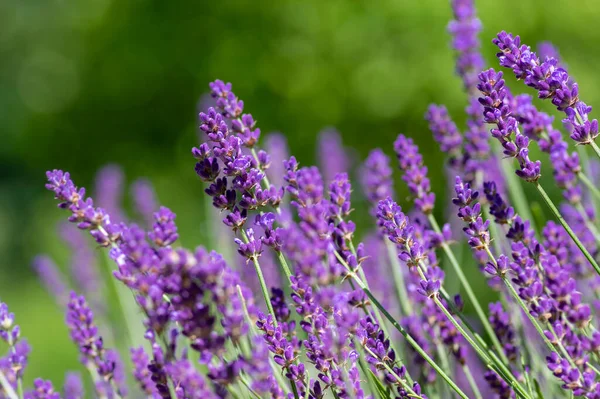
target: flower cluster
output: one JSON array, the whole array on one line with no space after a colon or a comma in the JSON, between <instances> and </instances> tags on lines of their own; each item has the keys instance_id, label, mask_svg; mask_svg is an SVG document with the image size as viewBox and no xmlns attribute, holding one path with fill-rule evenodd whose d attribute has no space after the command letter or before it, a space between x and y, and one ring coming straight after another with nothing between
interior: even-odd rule
<instances>
[{"instance_id":1,"label":"flower cluster","mask_svg":"<svg viewBox=\"0 0 600 399\"><path fill-rule=\"evenodd\" d=\"M0 359L0 399L83 399L89 385L99 399L149 398L156 399L270 398L275 399L513 398L530 399L578 397L600 399L600 327L594 317L600 296L600 235L596 211L599 162L572 152L550 116L537 109L531 96L510 94L501 72L485 69L478 36L481 26L472 0L452 0L453 21L448 26L457 55L456 70L469 97L464 130L453 121L446 107L432 104L425 113L431 132L447 157L447 173L453 181L452 216L441 224L425 160L412 138L400 134L392 146L411 199L399 206L387 148L371 150L358 173L374 229L363 238L354 218L353 170L339 133L328 128L319 139L320 167L300 165L281 135L271 134L260 149L261 130L228 83L217 80L209 85L214 105L200 113L201 145L192 149L196 172L215 211L224 213L223 223L206 228L227 230L218 237L223 254L200 247L191 250L182 246L175 212L159 204L150 182L138 179L130 189L136 213L129 214L122 205L125 176L114 164L103 169L96 178L96 203L61 170L47 171L47 185L72 224L60 225L59 234L70 251L68 268L42 254L32 264L48 292L66 315L66 324L91 384L78 372L68 372L62 390L44 378L24 379L31 350L7 305L0 301L0 337L7 351ZM578 89L553 48L542 45L543 61L517 38L502 31L493 42L500 48L500 65L511 68L517 76L566 113L566 128L577 143L596 147L597 121L588 119L591 108L578 99ZM556 185L565 201L557 207L542 186L542 163L529 158L530 141L549 155ZM558 222L544 221L539 210L532 219L520 185L525 182L538 191ZM474 290L472 266L479 266L499 300L485 305ZM100 266L109 267L114 288L105 284ZM464 240L452 236L451 225L463 224ZM518 160L517 179L501 163ZM101 251L94 251L84 236L91 235ZM463 248L473 250L476 262L464 254ZM501 144L499 152L489 143L493 138ZM117 295L117 301L107 300L108 291Z\"/></svg>"},{"instance_id":2,"label":"flower cluster","mask_svg":"<svg viewBox=\"0 0 600 399\"><path fill-rule=\"evenodd\" d=\"M539 99L550 99L559 111L563 111L567 117L562 121L572 128L571 138L579 144L591 144L598 135L598 123L597 119L589 120L589 114L593 108L579 100L579 88L577 83L573 82L567 71L559 65L557 59L548 57L542 62L529 46L522 44L519 36L515 36L502 30L492 42L501 50L497 55L501 66L511 68L518 79L523 79L526 85L538 91Z\"/></svg>"}]
</instances>

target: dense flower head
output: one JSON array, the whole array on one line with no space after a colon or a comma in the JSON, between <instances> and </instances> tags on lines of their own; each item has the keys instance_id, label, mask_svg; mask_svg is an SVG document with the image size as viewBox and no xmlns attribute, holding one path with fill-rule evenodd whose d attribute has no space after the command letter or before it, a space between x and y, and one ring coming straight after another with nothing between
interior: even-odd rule
<instances>
[{"instance_id":1,"label":"dense flower head","mask_svg":"<svg viewBox=\"0 0 600 399\"><path fill-rule=\"evenodd\" d=\"M520 168L515 173L524 180L530 182L535 182L542 176L540 171L541 165L540 161L531 161L529 158L529 140L525 135L521 134L517 120L512 115L512 110L508 101L508 94L503 77L502 72L496 73L492 68L479 74L479 81L478 88L483 96L479 98L480 103L484 106L483 113L485 122L495 125L497 127L491 129L491 135L499 141L504 149L504 154L508 157L517 158Z\"/></svg>"},{"instance_id":2,"label":"dense flower head","mask_svg":"<svg viewBox=\"0 0 600 399\"><path fill-rule=\"evenodd\" d=\"M452 201L458 208L458 217L464 221L466 225L463 230L469 239L468 242L471 247L477 250L482 250L489 248L490 242L489 226L490 220L483 221L481 214L481 204L475 200L480 196L478 192L471 189L470 184L463 182L461 178L457 175L455 186L456 197Z\"/></svg>"},{"instance_id":3,"label":"dense flower head","mask_svg":"<svg viewBox=\"0 0 600 399\"><path fill-rule=\"evenodd\" d=\"M397 246L399 259L404 262L410 267L418 266L420 262L427 258L427 249L416 234L415 226L411 224L398 204L388 197L388 198L379 202L377 216L378 223L382 230L389 240Z\"/></svg>"},{"instance_id":4,"label":"dense flower head","mask_svg":"<svg viewBox=\"0 0 600 399\"><path fill-rule=\"evenodd\" d=\"M490 314L489 318L493 328L498 338L502 344L505 354L510 361L514 362L518 359L519 353L519 349L517 340L517 334L512 324L509 313L505 311L500 301L495 303L490 303L489 308Z\"/></svg>"},{"instance_id":5,"label":"dense flower head","mask_svg":"<svg viewBox=\"0 0 600 399\"><path fill-rule=\"evenodd\" d=\"M33 261L33 267L46 289L60 305L66 305L68 298L68 291L64 276L62 274L55 263L47 256L39 255Z\"/></svg>"},{"instance_id":6,"label":"dense flower head","mask_svg":"<svg viewBox=\"0 0 600 399\"><path fill-rule=\"evenodd\" d=\"M176 215L169 209L163 206L154 214L155 223L153 225L153 229L148 235L150 239L159 247L168 246L174 243L178 239L177 227L174 221Z\"/></svg>"},{"instance_id":7,"label":"dense flower head","mask_svg":"<svg viewBox=\"0 0 600 399\"><path fill-rule=\"evenodd\" d=\"M60 394L54 391L54 388L51 381L38 378L34 380L34 386L33 390L29 391L25 394L25 399L60 399Z\"/></svg>"},{"instance_id":8,"label":"dense flower head","mask_svg":"<svg viewBox=\"0 0 600 399\"><path fill-rule=\"evenodd\" d=\"M59 170L47 171L47 181L46 188L54 192L56 200L59 200L59 208L67 209L72 213L68 220L73 223L77 223L78 227L83 230L89 230L99 245L108 246L120 235L120 229L119 225L111 223L110 218L103 209L95 207L91 198L85 198L85 189L76 187L71 179L69 173Z\"/></svg>"},{"instance_id":9,"label":"dense flower head","mask_svg":"<svg viewBox=\"0 0 600 399\"><path fill-rule=\"evenodd\" d=\"M425 115L425 119L429 122L429 127L433 134L434 139L440 144L440 149L446 153L453 153L459 150L462 144L463 139L454 122L450 118L446 107L432 104Z\"/></svg>"},{"instance_id":10,"label":"dense flower head","mask_svg":"<svg viewBox=\"0 0 600 399\"><path fill-rule=\"evenodd\" d=\"M370 202L375 206L380 201L388 197L393 197L393 192L392 171L389 157L380 149L375 149L370 152L361 169L361 180L363 191Z\"/></svg>"},{"instance_id":11,"label":"dense flower head","mask_svg":"<svg viewBox=\"0 0 600 399\"><path fill-rule=\"evenodd\" d=\"M83 382L80 374L76 372L68 372L66 375L64 384L63 388L64 394L64 399L83 399L85 394Z\"/></svg>"},{"instance_id":12,"label":"dense flower head","mask_svg":"<svg viewBox=\"0 0 600 399\"><path fill-rule=\"evenodd\" d=\"M127 221L122 209L122 201L125 176L122 170L118 165L110 164L100 169L96 176L94 191L94 197L98 206L102 207L111 217L113 222L122 222Z\"/></svg>"},{"instance_id":13,"label":"dense flower head","mask_svg":"<svg viewBox=\"0 0 600 399\"><path fill-rule=\"evenodd\" d=\"M78 295L72 291L68 304L66 321L69 328L72 341L76 344L81 355L81 361L87 366L95 368L100 376L107 382L112 381L115 375L116 365L115 359L108 355L104 346L103 339L98 333L98 329L94 323L94 316L84 297Z\"/></svg>"},{"instance_id":14,"label":"dense flower head","mask_svg":"<svg viewBox=\"0 0 600 399\"><path fill-rule=\"evenodd\" d=\"M414 199L416 207L426 214L432 213L435 200L435 194L431 192L430 182L427 176L427 168L423 163L423 159L412 139L400 134L394 143L394 149L398 159L400 169L404 173L402 178L408 185L409 190Z\"/></svg>"},{"instance_id":15,"label":"dense flower head","mask_svg":"<svg viewBox=\"0 0 600 399\"><path fill-rule=\"evenodd\" d=\"M540 99L550 99L559 111L565 112L566 118L562 121L569 124L572 130L571 138L580 144L590 144L598 135L598 123L597 119L589 120L588 116L592 109L579 99L579 88L577 83L573 82L567 71L559 65L557 59L548 57L542 62L529 46L522 44L519 36L515 36L502 30L492 42L501 50L497 55L502 66L512 69L516 77L524 80L527 85L537 90Z\"/></svg>"},{"instance_id":16,"label":"dense flower head","mask_svg":"<svg viewBox=\"0 0 600 399\"><path fill-rule=\"evenodd\" d=\"M512 113L524 130L525 135L539 144L540 149L550 155L554 178L559 187L564 189L563 194L568 201L572 203L578 203L581 199L581 190L577 183L577 175L581 170L581 166L578 154L574 152L571 154L568 153L568 144L563 140L561 132L554 128L552 124L553 118L546 114L537 110L532 103L532 98L528 95L518 95L513 100Z\"/></svg>"},{"instance_id":17,"label":"dense flower head","mask_svg":"<svg viewBox=\"0 0 600 399\"><path fill-rule=\"evenodd\" d=\"M448 30L452 36L452 46L458 53L458 58L456 64L456 68L458 75L462 78L464 87L468 91L472 91L476 85L477 79L476 73L483 68L484 63L483 58L479 50L480 45L478 35L482 28L481 21L477 18L473 0L453 0L451 3L454 19L448 24Z\"/></svg>"},{"instance_id":18,"label":"dense flower head","mask_svg":"<svg viewBox=\"0 0 600 399\"><path fill-rule=\"evenodd\" d=\"M156 194L153 186L149 180L141 178L133 182L131 186L131 196L135 205L135 209L139 216L143 218L147 226L151 226L154 221L154 213L158 208Z\"/></svg>"},{"instance_id":19,"label":"dense flower head","mask_svg":"<svg viewBox=\"0 0 600 399\"><path fill-rule=\"evenodd\" d=\"M320 132L317 143L317 148L319 164L319 168L323 174L324 180L326 183L330 183L338 173L349 173L350 161L342 142L342 138L339 132L332 128L328 128Z\"/></svg>"}]
</instances>

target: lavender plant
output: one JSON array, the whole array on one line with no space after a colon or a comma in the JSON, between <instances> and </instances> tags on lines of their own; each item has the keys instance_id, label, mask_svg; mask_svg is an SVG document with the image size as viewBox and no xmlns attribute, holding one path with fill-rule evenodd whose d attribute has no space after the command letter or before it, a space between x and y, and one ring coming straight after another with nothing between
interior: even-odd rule
<instances>
[{"instance_id":1,"label":"lavender plant","mask_svg":"<svg viewBox=\"0 0 600 399\"><path fill-rule=\"evenodd\" d=\"M228 263L223 255L203 248L187 249L180 245L175 213L160 205L148 180L137 180L131 188L136 215L131 219L123 209L124 177L114 164L102 170L97 179L96 202L62 170L48 171L46 187L67 213L70 224L60 226L60 235L72 252L72 266L64 274L48 256L38 256L33 264L46 288L66 314L66 323L88 377L76 372L67 373L62 390L39 378L29 388L22 383L30 349L6 303L0 303L0 336L8 351L0 361L0 398L17 399L138 398L172 399L215 398L376 398L510 398L533 399L571 397L600 398L600 334L593 316L600 297L599 235L595 204L600 198L593 177L599 161L586 158L587 145L597 153L598 122L590 117L591 108L579 99L579 89L548 42L540 46L541 59L516 36L502 32L492 42L499 47L498 61L565 114L564 124L572 140L584 147L573 153L551 116L538 110L531 95L512 95L501 72L485 68L478 37L481 26L471 0L452 0L454 19L448 27L457 56L456 69L468 96L466 129L463 135L444 106L431 105L425 114L434 137L447 157L447 168L455 177L449 217L443 224L434 215L436 197L431 190L426 161L413 141L402 133L391 146L414 207L404 209L394 200L393 167L384 149L373 149L360 169L360 186L371 208L373 232L360 242L352 217L350 163L336 131L323 132L320 150L322 168L300 165L280 135L270 135L264 150L260 146L261 131L230 84L217 80L209 85L215 105L200 113L201 144L193 149L195 171L222 222L222 236L237 252L241 261ZM456 254L464 243L471 249L474 261L500 300L485 306L471 285L469 259ZM532 219L522 184L533 184L559 223ZM556 205L544 189L542 175L549 166L564 203ZM106 301L108 287L102 279L101 264L109 266L119 308ZM445 287L446 274L457 276L466 297ZM551 158L548 166L529 154L532 143ZM463 225L463 240L451 231L458 223ZM99 246L106 255L98 258L89 245ZM474 317L464 311L465 303L474 309Z\"/></svg>"}]
</instances>

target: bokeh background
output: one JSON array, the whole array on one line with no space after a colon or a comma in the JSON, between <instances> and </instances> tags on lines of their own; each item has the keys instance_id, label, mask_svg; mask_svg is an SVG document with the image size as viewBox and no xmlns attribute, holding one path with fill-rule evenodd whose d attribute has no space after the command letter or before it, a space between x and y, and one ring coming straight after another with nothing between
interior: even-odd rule
<instances>
[{"instance_id":1,"label":"bokeh background","mask_svg":"<svg viewBox=\"0 0 600 399\"><path fill-rule=\"evenodd\" d=\"M161 202L176 211L183 244L191 247L208 240L213 232L206 223L202 183L196 179L190 149L198 143L197 112L208 83L217 78L233 82L236 94L246 102L246 110L255 116L264 134L273 131L284 132L292 152L304 165L316 162L316 137L323 128L335 125L356 162L363 159L371 148L382 147L389 155L394 138L400 131L414 138L422 149L441 205L447 180L442 170L443 158L422 117L429 102L445 103L456 121L462 126L466 98L455 72L446 26L452 15L446 0L280 0L276 1L224 0L219 1L93 0L74 2L59 0L2 0L0 10L0 298L9 304L33 347L26 382L37 376L54 379L59 386L66 369L81 369L74 346L69 342L63 313L39 284L31 268L31 259L38 253L49 253L62 268L68 262L65 247L56 236L56 223L65 217L44 187L44 171L54 168L69 170L78 185L90 187L99 168L111 162L122 166L128 182L143 175L152 179ZM482 35L483 51L490 66L497 67L490 39L502 28L520 34L529 45L545 40L555 43L579 84L582 98L591 105L600 103L599 47L600 2L593 0L570 2L562 0L505 0L501 2L476 1L484 28ZM367 215L357 195L357 220L368 224ZM396 185L399 199L405 198L403 184ZM521 84L513 86L516 92L526 90ZM445 206L438 205L439 217Z\"/></svg>"}]
</instances>

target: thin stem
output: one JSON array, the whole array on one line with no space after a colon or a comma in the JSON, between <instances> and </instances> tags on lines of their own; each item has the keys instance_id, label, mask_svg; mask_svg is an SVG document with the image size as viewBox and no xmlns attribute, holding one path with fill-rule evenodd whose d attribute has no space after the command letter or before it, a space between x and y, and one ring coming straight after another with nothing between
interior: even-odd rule
<instances>
[{"instance_id":1,"label":"thin stem","mask_svg":"<svg viewBox=\"0 0 600 399\"><path fill-rule=\"evenodd\" d=\"M20 399L16 392L15 391L2 370L0 370L0 385L6 393L10 399Z\"/></svg>"},{"instance_id":2,"label":"thin stem","mask_svg":"<svg viewBox=\"0 0 600 399\"><path fill-rule=\"evenodd\" d=\"M598 157L600 158L600 149L596 143L594 142L596 141L591 141L591 143L590 144L593 149Z\"/></svg>"},{"instance_id":3,"label":"thin stem","mask_svg":"<svg viewBox=\"0 0 600 399\"><path fill-rule=\"evenodd\" d=\"M284 256L281 251L278 251L277 254L278 259L280 263L282 269L287 279L290 280L290 279L292 275L291 270Z\"/></svg>"},{"instance_id":4,"label":"thin stem","mask_svg":"<svg viewBox=\"0 0 600 399\"><path fill-rule=\"evenodd\" d=\"M273 323L276 328L277 326L277 322L274 310L271 303L270 298L269 291L266 284L262 270L258 261L257 256L253 256L251 257L261 288L262 294L266 304L269 314L271 314L273 318ZM249 241L248 237L245 231L241 229L243 239L245 243L248 243Z\"/></svg>"},{"instance_id":5,"label":"thin stem","mask_svg":"<svg viewBox=\"0 0 600 399\"><path fill-rule=\"evenodd\" d=\"M249 325L252 336L258 336L259 334L255 324L253 323L247 308L247 303L244 296L240 285L237 285L236 288L241 301L244 315L246 321ZM271 357L269 357L269 363L274 375L278 382L280 387L290 390L286 383L281 374L278 367Z\"/></svg>"},{"instance_id":6,"label":"thin stem","mask_svg":"<svg viewBox=\"0 0 600 399\"><path fill-rule=\"evenodd\" d=\"M423 358L446 382L462 399L469 399L466 395L439 366L420 346L408 333L389 313L374 296L371 292L354 272L353 272L345 262L343 264L349 275L365 293L371 301L382 313L387 319L404 337L407 341Z\"/></svg>"},{"instance_id":7,"label":"thin stem","mask_svg":"<svg viewBox=\"0 0 600 399\"><path fill-rule=\"evenodd\" d=\"M264 175L262 182L267 190L268 189L272 186L269 180L265 171L261 169ZM253 149L252 147L251 152L258 166L260 164L257 153L254 147ZM276 212L280 215L281 215L281 211L280 207L275 207Z\"/></svg>"},{"instance_id":8,"label":"thin stem","mask_svg":"<svg viewBox=\"0 0 600 399\"><path fill-rule=\"evenodd\" d=\"M540 182L534 182L535 186L538 190L546 203L560 223L567 232L573 241L578 247L583 254L593 267L600 276L600 267L592 256L583 245L567 223L561 214L545 191L539 183Z\"/></svg>"},{"instance_id":9,"label":"thin stem","mask_svg":"<svg viewBox=\"0 0 600 399\"><path fill-rule=\"evenodd\" d=\"M486 363L487 367L495 371L508 383L513 387L518 394L524 398L528 398L527 393L520 386L512 374L508 373L501 369L493 366L494 361L488 355L472 338L453 317L442 303L436 294L432 299L446 317L454 326L465 339L476 351L481 359Z\"/></svg>"},{"instance_id":10,"label":"thin stem","mask_svg":"<svg viewBox=\"0 0 600 399\"><path fill-rule=\"evenodd\" d=\"M296 384L294 380L292 379L290 379L293 393L295 399L299 399L299 396ZM309 388L307 386L306 388L307 392Z\"/></svg>"},{"instance_id":11,"label":"thin stem","mask_svg":"<svg viewBox=\"0 0 600 399\"><path fill-rule=\"evenodd\" d=\"M139 316L139 309L133 293L122 283L113 276L114 269L111 266L112 260L105 251L104 253L105 264L111 276L110 281L116 293L117 301L126 326L128 346L137 346L144 343L141 339L144 335L143 323ZM110 237L106 231L102 226L98 226L98 230L106 237ZM116 243L110 240L111 248L118 248Z\"/></svg>"},{"instance_id":12,"label":"thin stem","mask_svg":"<svg viewBox=\"0 0 600 399\"><path fill-rule=\"evenodd\" d=\"M403 315L408 317L411 313L411 308L407 291L401 266L398 260L397 249L387 238L384 238L387 251L391 266L392 275L395 283L396 292L400 306L401 306Z\"/></svg>"},{"instance_id":13,"label":"thin stem","mask_svg":"<svg viewBox=\"0 0 600 399\"><path fill-rule=\"evenodd\" d=\"M411 386L408 385L406 381L405 381L399 376L393 370L386 362L380 362L389 373L401 384L403 388L409 392L413 397L423 399L421 396L417 395L415 391L413 390ZM363 348L373 357L377 359L377 355L370 350L365 344Z\"/></svg>"},{"instance_id":14,"label":"thin stem","mask_svg":"<svg viewBox=\"0 0 600 399\"><path fill-rule=\"evenodd\" d=\"M597 244L600 244L600 233L596 227L593 222L588 216L586 211L580 202L575 207L581 216L587 229L592 233Z\"/></svg>"},{"instance_id":15,"label":"thin stem","mask_svg":"<svg viewBox=\"0 0 600 399\"><path fill-rule=\"evenodd\" d=\"M537 319L536 319L531 315L527 306L523 301L513 286L510 282L506 277L501 277L506 286L511 294L513 298L521 308L522 310L527 316L535 328L544 341L547 347L554 353L555 349L553 345L548 339L545 335L543 330ZM495 265L497 265L497 261L487 246L484 247L484 248L491 262Z\"/></svg>"},{"instance_id":16,"label":"thin stem","mask_svg":"<svg viewBox=\"0 0 600 399\"><path fill-rule=\"evenodd\" d=\"M529 204L525 195L521 181L516 175L512 166L511 167L512 162L499 162L502 173L506 181L506 185L509 191L509 194L515 206L517 212L527 220L533 220L532 213L531 215ZM494 153L502 153L497 140L493 140L492 146L494 146Z\"/></svg>"},{"instance_id":17,"label":"thin stem","mask_svg":"<svg viewBox=\"0 0 600 399\"><path fill-rule=\"evenodd\" d=\"M442 247L462 285L478 316L486 332L504 363L508 365L508 360L505 354L504 354L502 346L497 337L476 296L472 289L470 284L457 261L452 251L446 242L442 242ZM430 214L428 218L435 232L439 234L441 231L435 217Z\"/></svg>"},{"instance_id":18,"label":"thin stem","mask_svg":"<svg viewBox=\"0 0 600 399\"><path fill-rule=\"evenodd\" d=\"M464 373L476 399L483 399L483 398L475 380L472 374L468 365L464 364L462 367Z\"/></svg>"},{"instance_id":19,"label":"thin stem","mask_svg":"<svg viewBox=\"0 0 600 399\"><path fill-rule=\"evenodd\" d=\"M579 179L586 187L595 198L596 200L600 200L600 191L593 183L583 172L579 172L577 175Z\"/></svg>"},{"instance_id":20,"label":"thin stem","mask_svg":"<svg viewBox=\"0 0 600 399\"><path fill-rule=\"evenodd\" d=\"M396 354L399 361L401 361L402 357L400 353L397 349L394 344L391 340L391 336L388 330L384 319L381 314L379 309L373 307L373 313L376 320L384 334L390 340L390 344L391 348ZM338 252L337 250L333 249L333 253L341 264L348 270L350 270L354 278L361 281L362 286L366 287L366 289L370 291L370 289L366 280L366 276L362 272L362 278L357 276L351 269L347 263L343 258ZM408 372L407 371L406 377L412 385L413 381ZM353 281L349 279L349 284L354 291L355 287ZM366 307L363 307L365 314L369 316L369 312Z\"/></svg>"},{"instance_id":21,"label":"thin stem","mask_svg":"<svg viewBox=\"0 0 600 399\"><path fill-rule=\"evenodd\" d=\"M241 382L252 395L258 399L261 399L261 396L253 389L251 387L246 380L246 379L241 376L240 375L240 380Z\"/></svg>"}]
</instances>

